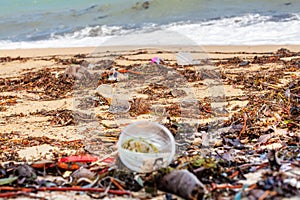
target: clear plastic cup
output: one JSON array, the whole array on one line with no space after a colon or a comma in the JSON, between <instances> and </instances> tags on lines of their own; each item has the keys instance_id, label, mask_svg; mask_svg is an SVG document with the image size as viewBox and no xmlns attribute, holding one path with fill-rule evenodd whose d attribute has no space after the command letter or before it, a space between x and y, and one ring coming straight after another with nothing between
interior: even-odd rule
<instances>
[{"instance_id":1,"label":"clear plastic cup","mask_svg":"<svg viewBox=\"0 0 300 200\"><path fill-rule=\"evenodd\" d=\"M110 103L109 112L114 113L112 114L124 113L128 112L130 109L131 105L129 101L129 96L126 92L126 90L122 90L116 91L112 87L111 85L106 84L102 84L96 88L96 92L101 95Z\"/></svg>"},{"instance_id":2,"label":"clear plastic cup","mask_svg":"<svg viewBox=\"0 0 300 200\"><path fill-rule=\"evenodd\" d=\"M109 108L109 112L114 113L112 114L124 113L128 112L130 109L131 105L129 101L129 97L125 94L121 94L123 93L119 94L114 94L112 100L111 104Z\"/></svg>"},{"instance_id":3,"label":"clear plastic cup","mask_svg":"<svg viewBox=\"0 0 300 200\"><path fill-rule=\"evenodd\" d=\"M174 138L172 134L167 128L160 124L155 122L143 121L139 121L131 124L125 127L121 134L119 138L118 145L118 151L120 159L125 166L131 170L137 172L144 173L154 171L160 168L168 166L173 159L175 152L175 142Z\"/></svg>"},{"instance_id":4,"label":"clear plastic cup","mask_svg":"<svg viewBox=\"0 0 300 200\"><path fill-rule=\"evenodd\" d=\"M110 104L111 104L113 96L113 89L110 85L106 84L103 84L101 85L96 88L96 92L103 96L109 103Z\"/></svg>"}]
</instances>

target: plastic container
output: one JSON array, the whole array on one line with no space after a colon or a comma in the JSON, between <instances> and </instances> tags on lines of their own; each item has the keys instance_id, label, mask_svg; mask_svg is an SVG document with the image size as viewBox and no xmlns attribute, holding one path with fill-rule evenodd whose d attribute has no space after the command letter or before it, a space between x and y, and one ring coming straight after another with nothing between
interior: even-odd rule
<instances>
[{"instance_id":1,"label":"plastic container","mask_svg":"<svg viewBox=\"0 0 300 200\"><path fill-rule=\"evenodd\" d=\"M122 94L115 94L113 95L111 104L109 108L109 112L115 114L121 113L125 113L129 111L131 106L130 102L129 101L129 97L124 93L125 94L120 93Z\"/></svg>"},{"instance_id":2,"label":"plastic container","mask_svg":"<svg viewBox=\"0 0 300 200\"><path fill-rule=\"evenodd\" d=\"M131 170L137 172L144 173L154 171L160 168L168 166L173 159L175 152L175 142L174 138L172 134L167 128L160 124L155 122L143 121L139 121L129 125L125 127L121 134L119 138L118 145L118 151L120 159L125 166Z\"/></svg>"},{"instance_id":3,"label":"plastic container","mask_svg":"<svg viewBox=\"0 0 300 200\"><path fill-rule=\"evenodd\" d=\"M113 89L110 85L106 84L102 84L96 88L96 92L103 96L109 103L110 104L111 104L113 96Z\"/></svg>"},{"instance_id":4,"label":"plastic container","mask_svg":"<svg viewBox=\"0 0 300 200\"><path fill-rule=\"evenodd\" d=\"M96 92L104 97L109 103L110 104L109 111L110 112L115 114L120 113L125 113L129 111L131 106L130 102L129 101L129 95L125 93L127 92L125 91L115 91L110 85L106 84L102 84L96 88Z\"/></svg>"}]
</instances>

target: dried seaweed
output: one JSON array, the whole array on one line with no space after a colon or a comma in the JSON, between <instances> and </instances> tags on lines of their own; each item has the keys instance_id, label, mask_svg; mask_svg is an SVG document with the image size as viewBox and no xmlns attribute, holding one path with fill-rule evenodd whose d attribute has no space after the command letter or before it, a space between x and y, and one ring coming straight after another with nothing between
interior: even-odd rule
<instances>
[{"instance_id":1,"label":"dried seaweed","mask_svg":"<svg viewBox=\"0 0 300 200\"><path fill-rule=\"evenodd\" d=\"M25 73L22 77L12 78L6 78L0 79L0 91L5 92L13 91L26 90L31 93L36 93L40 94L40 98L49 100L53 99L57 99L66 97L71 94L74 84L74 79L67 78L62 75L61 74L57 76L53 73L52 73L50 69L45 69L35 72L29 72Z\"/></svg>"},{"instance_id":2,"label":"dried seaweed","mask_svg":"<svg viewBox=\"0 0 300 200\"><path fill-rule=\"evenodd\" d=\"M134 98L131 104L130 113L131 111L132 115L136 115L135 116L137 115L146 114L150 112L150 108L149 104L145 99L139 98Z\"/></svg>"}]
</instances>

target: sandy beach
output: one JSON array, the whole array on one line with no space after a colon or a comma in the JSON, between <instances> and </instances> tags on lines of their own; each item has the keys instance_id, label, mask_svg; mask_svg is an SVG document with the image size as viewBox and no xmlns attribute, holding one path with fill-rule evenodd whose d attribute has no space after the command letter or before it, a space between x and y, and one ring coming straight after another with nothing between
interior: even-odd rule
<instances>
[{"instance_id":1,"label":"sandy beach","mask_svg":"<svg viewBox=\"0 0 300 200\"><path fill-rule=\"evenodd\" d=\"M262 46L208 46L176 47L172 46L168 47L151 47L147 48L127 46L128 47L106 47L66 48L32 49L0 50L1 64L1 69L0 76L2 79L2 87L5 86L5 80L17 80L26 73L42 71L46 70L52 73L63 73L69 66L78 64L83 60L89 60L90 58L85 59L78 55L84 55L88 57L100 54L104 59L109 58L114 59L115 65L121 68L137 64L149 63L152 57L159 57L166 60L170 63L176 63L176 53L181 52L190 52L194 60L207 58L212 60L212 62L217 62L221 59L230 59L235 57L239 57L243 60L249 60L253 57L276 52L279 48L285 48L293 52L300 52L300 46L296 45L281 46L273 45L264 45ZM23 89L19 90L6 88L1 89L2 96L11 96L16 102L11 106L7 106L7 110L1 113L1 124L0 129L2 133L14 131L27 135L34 136L47 136L59 139L63 137L70 139L79 139L74 133L73 126L63 127L53 127L48 123L49 117L35 116L29 114L45 108L46 111L55 110L60 108L72 110L72 90L68 91L70 93L64 97L53 98L44 102L39 93L27 92ZM238 89L224 83L225 92L227 97L242 96L246 96L242 89ZM254 65L246 68L238 66L239 62L235 65L230 67L230 69L221 69L229 71L234 70L245 72L248 71L257 70L262 66ZM195 95L200 99L204 96L203 91ZM198 88L193 88L196 92Z\"/></svg>"},{"instance_id":2,"label":"sandy beach","mask_svg":"<svg viewBox=\"0 0 300 200\"><path fill-rule=\"evenodd\" d=\"M78 54L89 54L96 50L109 51L115 51L137 49L140 47L136 46L105 46L103 47L85 47L63 48L51 48L29 49L16 49L0 50L1 57L11 56L12 57L36 57L43 56L64 55L68 55L70 56ZM249 46L227 45L228 46L220 45L215 45L211 46L203 45L201 46L176 47L172 46L168 47L165 46L161 47L157 46L157 48L166 49L171 48L177 50L183 49L187 51L195 50L208 52L215 53L231 53L235 54L239 52L245 52L249 53L254 52L254 53L269 52L273 52L281 48L285 48L295 52L299 51L300 45L257 45ZM145 46L141 46L140 49L145 49Z\"/></svg>"},{"instance_id":3,"label":"sandy beach","mask_svg":"<svg viewBox=\"0 0 300 200\"><path fill-rule=\"evenodd\" d=\"M154 119L161 123L167 123L167 117L179 121L187 118L191 122L203 127L208 123L220 120L224 127L231 123L243 126L243 116L247 115L245 130L238 130L239 135L242 143L249 146L255 146L259 141L259 149L282 149L289 145L279 142L288 137L294 139L300 137L299 116L299 110L295 114L285 113L284 107L290 110L293 106L300 108L295 100L288 100L284 93L290 87L291 94L298 95L300 72L300 45L264 45L260 46L226 46L138 47L129 46L64 48L0 50L0 139L1 148L0 157L2 164L10 161L31 163L42 160L51 160L68 155L77 155L86 152L93 153L102 158L116 151L116 142L121 131L127 123L120 120L119 116L109 112L110 101L106 98L93 99L93 110L95 117L91 119L98 125L96 129L90 132L79 131L76 122L77 111L74 111L74 100L75 96L74 81L76 74L70 72L70 66L82 70L84 75L88 74L99 65L100 78L96 85L109 84L113 87L122 87L122 82L126 83L127 78L121 79L123 75L133 77L129 91L133 93L129 96L130 108L126 116L131 121L153 119L153 105L165 109ZM157 65L151 62L151 58L160 58L160 64L180 75L184 81L184 87L192 87L193 95L198 103L197 108L196 117L180 116L179 99L184 98L166 85L155 85L162 80L146 76L143 80L139 78L139 74L146 74L149 67ZM188 52L195 62L187 65L178 65L178 56L179 52ZM104 76L112 67L120 71L118 76L119 80L107 81ZM197 134L190 143L199 149L205 136ZM272 141L260 137L265 130L274 128L274 134ZM96 137L96 144L91 144L94 131L102 131ZM292 120L292 125L283 124L287 120ZM261 118L257 121L254 117L255 113ZM142 80L141 82L133 82L134 78ZM284 108L273 107L275 103ZM245 156L246 161L252 157ZM290 133L294 135L283 136Z\"/></svg>"}]
</instances>

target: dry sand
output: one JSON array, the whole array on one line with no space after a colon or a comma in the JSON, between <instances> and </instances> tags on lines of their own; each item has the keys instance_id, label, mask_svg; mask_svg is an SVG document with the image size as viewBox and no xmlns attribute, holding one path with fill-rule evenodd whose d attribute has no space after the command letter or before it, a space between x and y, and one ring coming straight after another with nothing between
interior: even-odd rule
<instances>
[{"instance_id":1,"label":"dry sand","mask_svg":"<svg viewBox=\"0 0 300 200\"><path fill-rule=\"evenodd\" d=\"M0 78L16 79L28 72L32 72L47 68L51 69L53 73L62 73L70 64L65 64L57 61L57 59L69 59L81 54L102 56L104 58L113 58L119 66L126 66L138 63L149 63L151 58L157 56L171 63L176 63L176 52L180 51L191 52L194 59L210 58L216 61L222 60L224 58L232 58L238 56L245 60L261 53L275 52L280 48L287 48L292 51L300 51L300 46L291 46L214 46L192 47L153 47L149 48L139 47L101 47L96 48L90 47L83 48L39 49L27 49L5 50L0 50L0 57L25 58L7 62L3 61L0 64L1 69L0 74ZM43 110L49 111L60 109L66 109L73 110L72 97L49 100L41 100L38 93L29 93L23 90L18 91L2 91L0 96L7 96L11 95L17 98L16 103L12 106L7 106L7 110L0 113L0 133L19 132L23 135L36 137L41 136L46 136L50 138L64 140L76 140L82 138L82 135L76 133L74 126L51 126L49 122L51 117L45 116L29 115L31 113ZM226 85L221 85L221 90L224 90L227 98L232 99L245 96L244 92L238 86ZM237 66L221 69L226 73L245 71L255 71L261 69L257 64L246 68ZM196 97L200 100L213 94L205 89L204 86L193 86ZM233 100L225 103L229 110L238 106L241 108L247 105L247 99L240 101ZM103 120L104 125L111 124L115 122L110 122L113 118L104 119ZM28 153L27 158L31 158L35 156ZM212 119L206 119L202 122L208 122ZM163 50L158 55L157 50ZM35 150L31 154L37 154ZM272 68L273 66L263 66Z\"/></svg>"},{"instance_id":2,"label":"dry sand","mask_svg":"<svg viewBox=\"0 0 300 200\"><path fill-rule=\"evenodd\" d=\"M95 50L104 52L107 51L117 52L120 51L129 51L133 49L147 49L149 46L120 46L122 47L116 46L108 46L106 47L91 47L57 48L52 48L30 49L20 49L4 50L0 50L0 57L10 56L15 57L21 56L22 57L35 57L44 56L63 55L67 55L86 54L94 52ZM211 52L212 54L225 53L229 53L227 54L241 52L252 53L250 52L258 53L273 52L281 48L285 48L290 50L296 52L300 50L300 45L266 45L244 46L207 46L190 46L186 47L162 46L164 47L155 46L152 48L162 49L166 49L181 50L190 51L194 50L207 52Z\"/></svg>"}]
</instances>

